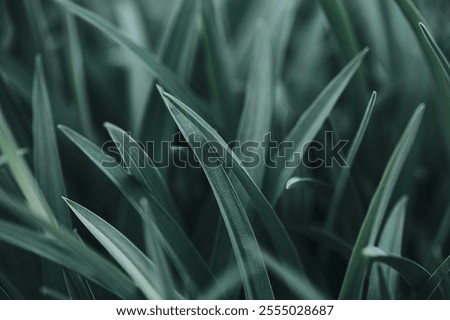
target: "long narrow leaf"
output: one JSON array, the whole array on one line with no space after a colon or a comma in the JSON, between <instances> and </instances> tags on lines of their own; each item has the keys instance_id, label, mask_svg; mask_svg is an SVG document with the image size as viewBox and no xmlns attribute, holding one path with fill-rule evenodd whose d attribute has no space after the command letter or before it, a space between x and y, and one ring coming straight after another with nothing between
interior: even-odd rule
<instances>
[{"instance_id":1,"label":"long narrow leaf","mask_svg":"<svg viewBox=\"0 0 450 320\"><path fill-rule=\"evenodd\" d=\"M133 279L137 287L139 287L148 299L162 299L155 285L155 265L132 243L122 234L119 231L95 214L77 203L66 198L64 198L67 204L72 210L78 218L92 234L104 247L119 264Z\"/></svg>"},{"instance_id":2,"label":"long narrow leaf","mask_svg":"<svg viewBox=\"0 0 450 320\"><path fill-rule=\"evenodd\" d=\"M35 77L33 88L33 127L34 149L34 166L36 179L50 206L52 208L59 223L70 229L73 225L67 208L61 198L66 195L66 190L61 167L55 131L55 126L46 83L40 57L36 61Z\"/></svg>"},{"instance_id":3,"label":"long narrow leaf","mask_svg":"<svg viewBox=\"0 0 450 320\"><path fill-rule=\"evenodd\" d=\"M260 250L255 236L245 211L222 165L218 166L214 164L208 156L208 149L210 146L205 137L193 126L191 121L179 111L169 99L163 95L165 101L168 108L186 140L190 145L199 160L212 188L219 205L220 210L228 232L238 265L240 271L245 293L248 299L273 299L273 294L270 282ZM196 145L200 141L200 148Z\"/></svg>"},{"instance_id":4,"label":"long narrow leaf","mask_svg":"<svg viewBox=\"0 0 450 320\"><path fill-rule=\"evenodd\" d=\"M300 269L303 269L294 246L288 234L271 205L245 169L241 166L241 161L233 151L229 148L227 144L219 134L205 121L191 109L179 100L168 94L163 93L170 103L171 107L181 112L192 124L193 128L195 128L199 135L204 136L208 142L218 143L222 147L216 150L227 163L227 165L235 175L244 189L247 193L259 215L258 215L265 227L269 231L269 235L281 258L286 262Z\"/></svg>"},{"instance_id":5,"label":"long narrow leaf","mask_svg":"<svg viewBox=\"0 0 450 320\"><path fill-rule=\"evenodd\" d=\"M401 10L415 34L424 53L431 70L436 83L437 89L443 108L438 109L439 120L442 121L443 132L446 144L446 148L447 154L450 154L450 142L449 135L450 131L449 127L450 121L450 93L449 76L446 71L445 63L439 59L442 57L430 41L431 40L428 36L423 27L426 23L423 17L415 6L411 0L395 0L398 6Z\"/></svg>"},{"instance_id":6,"label":"long narrow leaf","mask_svg":"<svg viewBox=\"0 0 450 320\"><path fill-rule=\"evenodd\" d=\"M87 136L92 139L96 138L91 115L91 109L88 101L86 81L84 69L84 61L77 23L74 17L69 13L65 13L65 20L67 29L68 41L68 48L67 52L69 63L71 79L71 87L78 109L78 113L83 133Z\"/></svg>"},{"instance_id":7,"label":"long narrow leaf","mask_svg":"<svg viewBox=\"0 0 450 320\"><path fill-rule=\"evenodd\" d=\"M440 62L446 73L447 77L450 77L450 64L449 62L435 41L425 25L421 22L419 22L419 26L428 43L433 50L434 54L440 61Z\"/></svg>"},{"instance_id":8,"label":"long narrow leaf","mask_svg":"<svg viewBox=\"0 0 450 320\"><path fill-rule=\"evenodd\" d=\"M364 280L367 270L367 261L362 255L362 250L366 247L374 244L375 240L378 235L383 218L402 168L416 136L420 125L424 110L424 106L420 105L416 110L406 128L391 156L376 191L372 198L370 205L354 246L344 279L339 298L342 299L356 299L360 297Z\"/></svg>"},{"instance_id":9,"label":"long narrow leaf","mask_svg":"<svg viewBox=\"0 0 450 320\"><path fill-rule=\"evenodd\" d=\"M334 106L350 80L358 69L368 51L366 48L352 60L346 66L326 87L307 110L303 114L294 126L284 141L293 142L293 147L286 150L279 151L274 157L275 168L267 171L267 178L265 181L265 189L269 199L272 204L276 203L283 191L286 182L297 168L291 164L287 167L285 162L299 161L295 157L296 153L300 152L317 134L325 121L330 114Z\"/></svg>"},{"instance_id":10,"label":"long narrow leaf","mask_svg":"<svg viewBox=\"0 0 450 320\"><path fill-rule=\"evenodd\" d=\"M18 148L10 129L4 117L0 105L0 148L8 162L11 171L14 178L26 199L27 199L28 205L42 218L52 223L56 223L56 219L49 206L44 196L24 159L19 155L17 153Z\"/></svg>"},{"instance_id":11,"label":"long narrow leaf","mask_svg":"<svg viewBox=\"0 0 450 320\"><path fill-rule=\"evenodd\" d=\"M373 92L358 130L351 145L350 150L346 158L346 163L348 164L348 168L343 168L340 174L335 188L335 192L331 201L330 206L330 210L327 216L326 221L326 227L328 230L332 230L336 219L339 207L341 203L342 197L344 194L350 173L351 168L364 136L368 126L373 110L376 100L377 95L376 92Z\"/></svg>"},{"instance_id":12,"label":"long narrow leaf","mask_svg":"<svg viewBox=\"0 0 450 320\"><path fill-rule=\"evenodd\" d=\"M404 223L406 211L406 206L408 201L408 197L404 196L397 203L392 210L388 218L381 234L378 246L380 248L389 254L401 256L402 243L403 237ZM378 273L376 270L372 270L370 277L368 296L369 299L382 299L380 287L381 288L380 284L383 280L379 278L379 273L383 273L387 282L388 288L387 290L391 297L396 297L398 289L398 275L391 269L380 266Z\"/></svg>"},{"instance_id":13,"label":"long narrow leaf","mask_svg":"<svg viewBox=\"0 0 450 320\"><path fill-rule=\"evenodd\" d=\"M211 84L211 90L215 96L217 108L214 112L218 114L219 119L227 124L228 133L233 135L237 118L237 114L232 87L232 83L233 75L231 62L223 22L224 18L219 6L219 2L215 0L202 0L202 17L205 48L208 65L208 74L210 79L209 84Z\"/></svg>"},{"instance_id":14,"label":"long narrow leaf","mask_svg":"<svg viewBox=\"0 0 450 320\"><path fill-rule=\"evenodd\" d=\"M215 280L206 264L200 255L184 232L168 213L160 206L158 201L149 199L154 206L154 216L155 220L153 220L144 213L140 204L140 199L147 197L148 195L145 191L127 171L119 164L103 153L98 147L88 140L74 131L61 125L60 128L66 136L98 166L98 167L121 191L133 207L140 215L144 221L153 222L159 226L163 240L164 246L190 292L195 296L203 286Z\"/></svg>"},{"instance_id":15,"label":"long narrow leaf","mask_svg":"<svg viewBox=\"0 0 450 320\"><path fill-rule=\"evenodd\" d=\"M157 226L153 223L147 223L146 232L150 233L148 236L149 241L153 259L155 263L156 267L156 273L158 280L160 290L163 298L171 300L178 298L180 296L176 293L175 286L175 282L172 276L170 266L168 262L159 239L160 232ZM141 199L141 204L145 212L151 217L152 213L149 205L147 199Z\"/></svg>"},{"instance_id":16,"label":"long narrow leaf","mask_svg":"<svg viewBox=\"0 0 450 320\"><path fill-rule=\"evenodd\" d=\"M269 133L271 128L273 111L274 97L274 68L273 57L270 45L270 41L263 30L258 30L251 67L249 73L249 79L247 83L246 93L244 106L238 127L237 139L242 143L262 142L265 134ZM259 145L254 151L259 155L259 163L248 168L247 170L258 186L261 186L265 169L264 162L265 153L263 146Z\"/></svg>"}]
</instances>

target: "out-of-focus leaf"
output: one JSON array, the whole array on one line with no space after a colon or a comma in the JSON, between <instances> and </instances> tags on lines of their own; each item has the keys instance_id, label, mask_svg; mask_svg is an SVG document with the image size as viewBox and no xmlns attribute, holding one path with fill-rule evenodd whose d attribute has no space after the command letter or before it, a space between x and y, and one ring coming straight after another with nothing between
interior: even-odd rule
<instances>
[{"instance_id":1,"label":"out-of-focus leaf","mask_svg":"<svg viewBox=\"0 0 450 320\"><path fill-rule=\"evenodd\" d=\"M55 132L55 126L47 86L45 79L41 60L38 58L36 62L32 101L33 107L33 128L34 150L34 167L36 180L39 185L55 215L58 222L69 229L72 227L72 222L67 208L61 198L66 195L66 190L60 162L59 154Z\"/></svg>"},{"instance_id":2,"label":"out-of-focus leaf","mask_svg":"<svg viewBox=\"0 0 450 320\"><path fill-rule=\"evenodd\" d=\"M173 93L178 95L185 101L197 106L204 116L208 115L207 110L203 103L179 77L163 64L159 60L156 56L143 48L139 45L132 41L117 28L112 24L97 14L78 5L70 1L64 0L53 0L74 15L80 18L100 31L116 43L138 58L144 65L161 84L170 88Z\"/></svg>"}]
</instances>

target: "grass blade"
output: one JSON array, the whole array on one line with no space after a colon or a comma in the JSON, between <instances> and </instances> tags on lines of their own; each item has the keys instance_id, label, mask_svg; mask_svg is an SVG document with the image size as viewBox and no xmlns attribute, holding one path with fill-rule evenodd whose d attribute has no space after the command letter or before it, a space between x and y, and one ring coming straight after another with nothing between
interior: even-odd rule
<instances>
[{"instance_id":1,"label":"grass blade","mask_svg":"<svg viewBox=\"0 0 450 320\"><path fill-rule=\"evenodd\" d=\"M145 151L131 136L117 126L109 123L105 123L105 126L109 134L116 144L120 152L122 157L129 167L131 174L141 181L161 204L165 208L167 212L171 213L178 223L181 223L182 219L178 209L170 193L169 188L159 170Z\"/></svg>"},{"instance_id":2,"label":"grass blade","mask_svg":"<svg viewBox=\"0 0 450 320\"><path fill-rule=\"evenodd\" d=\"M171 101L163 94L164 99L168 108L186 140L190 145L195 154L199 160L211 186L220 208L231 242L240 272L245 292L247 299L273 299L273 295L270 282L259 247L246 213L222 165L218 166L213 164L208 156L208 149L204 146L210 146L205 137L193 126L191 121L178 110ZM195 144L200 141L201 151Z\"/></svg>"},{"instance_id":3,"label":"grass blade","mask_svg":"<svg viewBox=\"0 0 450 320\"><path fill-rule=\"evenodd\" d=\"M152 223L148 223L146 230L149 234L148 237L152 254L153 260L157 266L156 271L156 277L158 280L159 286L163 299L167 299L171 300L176 299L180 296L175 292L175 282L172 276L170 266L168 262L159 239L160 232L156 225ZM148 216L152 215L147 199L141 199L141 204L144 210Z\"/></svg>"},{"instance_id":4,"label":"grass blade","mask_svg":"<svg viewBox=\"0 0 450 320\"><path fill-rule=\"evenodd\" d=\"M213 142L221 146L216 151L220 153L221 158L227 162L227 166L230 167L233 173L237 178L244 189L247 193L259 215L258 215L268 232L274 245L278 252L280 257L286 262L299 269L303 270L301 263L296 250L286 230L272 207L253 180L242 166L241 161L232 151L225 142L210 125L192 110L183 103L169 94L162 92L165 98L167 98L171 106L180 112L191 122L193 127L209 142Z\"/></svg>"},{"instance_id":5,"label":"grass blade","mask_svg":"<svg viewBox=\"0 0 450 320\"><path fill-rule=\"evenodd\" d=\"M362 290L363 283L367 269L367 261L362 254L363 249L369 245L373 245L378 234L382 220L402 168L416 136L419 128L425 107L421 104L415 111L396 147L393 152L385 169L380 182L373 196L365 218L353 249L339 297L341 299L355 299L359 298Z\"/></svg>"},{"instance_id":6,"label":"grass blade","mask_svg":"<svg viewBox=\"0 0 450 320\"><path fill-rule=\"evenodd\" d=\"M450 64L449 62L433 38L431 34L426 27L422 22L419 22L419 26L429 45L433 50L434 55L438 58L448 78L449 76L450 78Z\"/></svg>"},{"instance_id":7,"label":"grass blade","mask_svg":"<svg viewBox=\"0 0 450 320\"><path fill-rule=\"evenodd\" d=\"M66 189L62 172L54 126L53 115L42 65L41 59L37 57L36 62L32 101L33 109L33 124L34 154L34 166L36 179L49 204L56 216L57 221L68 229L72 229L72 222L68 211L61 198L66 195Z\"/></svg>"},{"instance_id":8,"label":"grass blade","mask_svg":"<svg viewBox=\"0 0 450 320\"><path fill-rule=\"evenodd\" d=\"M83 224L103 246L118 263L130 276L148 299L161 299L160 295L155 287L154 280L156 268L154 264L132 243L122 234L116 229L98 216L84 207L69 199L65 198L63 199Z\"/></svg>"},{"instance_id":9,"label":"grass blade","mask_svg":"<svg viewBox=\"0 0 450 320\"><path fill-rule=\"evenodd\" d=\"M447 154L450 154L450 141L449 137L450 113L450 95L449 76L446 70L446 66L445 62L440 60L442 57L433 45L430 41L432 38L427 35L426 28L424 28L425 22L424 18L422 16L411 0L395 0L414 32L424 53L432 72L431 72L435 80L438 94L444 107L438 109L438 113L440 116L442 123L443 133L445 138Z\"/></svg>"},{"instance_id":10,"label":"grass blade","mask_svg":"<svg viewBox=\"0 0 450 320\"><path fill-rule=\"evenodd\" d=\"M237 115L232 87L233 73L229 50L224 28L223 14L220 9L218 1L214 0L202 0L202 9L203 37L208 65L208 74L210 79L209 83L213 94L216 100L217 108L215 111L218 115L218 119L227 123L227 135L232 136L234 132Z\"/></svg>"},{"instance_id":11,"label":"grass blade","mask_svg":"<svg viewBox=\"0 0 450 320\"><path fill-rule=\"evenodd\" d=\"M56 219L51 210L29 168L23 158L19 155L17 153L18 148L12 134L0 108L0 148L8 162L12 174L14 178L26 199L30 208L33 208L36 213L42 218L51 223L57 224Z\"/></svg>"},{"instance_id":12,"label":"grass blade","mask_svg":"<svg viewBox=\"0 0 450 320\"><path fill-rule=\"evenodd\" d=\"M408 196L403 196L397 203L392 210L392 211L388 218L381 234L378 246L381 249L390 254L401 256L401 252L402 246L404 225L406 210L406 206L408 202ZM388 292L391 297L395 297L398 292L398 276L392 269L384 268L382 265L378 271L384 274L387 282ZM382 297L378 288L380 288L379 284L381 280L376 270L372 270L370 277L368 293L368 299L381 299Z\"/></svg>"},{"instance_id":13,"label":"grass blade","mask_svg":"<svg viewBox=\"0 0 450 320\"><path fill-rule=\"evenodd\" d=\"M57 238L39 234L28 229L4 221L0 221L0 239L11 244L38 255L72 270L80 274L123 298L131 299L136 298L136 291L134 286L126 276L114 266L104 259L92 251L88 250L76 240L69 240L66 236Z\"/></svg>"},{"instance_id":14,"label":"grass blade","mask_svg":"<svg viewBox=\"0 0 450 320\"><path fill-rule=\"evenodd\" d=\"M416 291L423 286L425 282L429 279L430 273L420 265L413 261L409 259L403 257L391 255L387 255L384 251L378 248L374 247L369 247L364 249L363 250L363 256L367 259L372 262L377 262L382 263L390 267L399 273L407 282L412 289Z\"/></svg>"},{"instance_id":15,"label":"grass blade","mask_svg":"<svg viewBox=\"0 0 450 320\"><path fill-rule=\"evenodd\" d=\"M184 282L189 290L194 296L198 296L200 289L207 284L215 281L215 280L206 264L200 255L184 232L168 213L160 206L157 200L148 199L154 206L154 221L144 213L139 201L148 195L145 191L136 181L122 166L103 153L98 147L88 140L74 131L64 126L60 126L61 131L82 151L94 162L98 167L120 190L133 207L140 215L144 221L156 223L161 231L164 246Z\"/></svg>"},{"instance_id":16,"label":"grass blade","mask_svg":"<svg viewBox=\"0 0 450 320\"><path fill-rule=\"evenodd\" d=\"M309 142L315 137L332 110L338 99L361 64L368 50L366 49L359 54L333 79L304 113L294 126L284 141L292 141L294 144L293 148L289 148L286 152L280 151L273 159L276 164L274 170L267 170L267 178L265 182L265 189L267 193L269 201L273 204L277 202L284 189L286 182L296 169L293 165L286 167L286 161L291 161L295 160L294 155L298 152Z\"/></svg>"},{"instance_id":17,"label":"grass blade","mask_svg":"<svg viewBox=\"0 0 450 320\"><path fill-rule=\"evenodd\" d=\"M67 30L68 48L67 52L71 79L71 85L72 93L75 99L78 109L78 113L83 133L91 139L95 139L96 137L91 115L91 109L88 100L86 82L84 68L84 61L77 24L74 17L69 13L65 13L65 21Z\"/></svg>"},{"instance_id":18,"label":"grass blade","mask_svg":"<svg viewBox=\"0 0 450 320\"><path fill-rule=\"evenodd\" d=\"M245 99L244 105L238 128L237 139L243 143L250 142L258 142L263 141L264 135L270 132L272 121L274 98L274 64L270 45L270 41L267 37L265 32L262 29L257 31L257 36L251 65L249 73L249 79L247 83ZM260 144L256 151L260 159L258 166L247 167L247 171L260 188L263 179L264 171L264 161L265 153L263 148Z\"/></svg>"},{"instance_id":19,"label":"grass blade","mask_svg":"<svg viewBox=\"0 0 450 320\"><path fill-rule=\"evenodd\" d=\"M83 243L72 233L67 231L63 228L58 228L47 222L41 218L24 204L22 201L0 189L0 202L3 207L11 209L20 221L34 228L37 226L46 232L45 234L39 234L23 227L17 227L28 231L25 233L32 233L34 238L40 239L37 249L34 246L34 241L21 237L20 232L11 238L7 233L8 241L0 237L4 240L57 263L51 256L55 250L55 259L65 259L61 257L68 255L71 257L65 262L68 264L60 263L64 266L104 287L112 292L119 292L119 296L126 298L136 298L136 289L131 281L118 268L102 257ZM13 239L19 238L19 244ZM60 254L58 250L64 251Z\"/></svg>"},{"instance_id":20,"label":"grass blade","mask_svg":"<svg viewBox=\"0 0 450 320\"><path fill-rule=\"evenodd\" d=\"M337 217L338 210L342 200L342 197L344 194L350 173L353 163L362 141L367 129L373 110L376 100L377 95L376 92L373 92L358 130L354 138L348 154L346 158L346 162L350 168L343 168L340 174L335 188L335 192L331 201L329 212L327 216L325 225L327 230L332 230Z\"/></svg>"}]
</instances>

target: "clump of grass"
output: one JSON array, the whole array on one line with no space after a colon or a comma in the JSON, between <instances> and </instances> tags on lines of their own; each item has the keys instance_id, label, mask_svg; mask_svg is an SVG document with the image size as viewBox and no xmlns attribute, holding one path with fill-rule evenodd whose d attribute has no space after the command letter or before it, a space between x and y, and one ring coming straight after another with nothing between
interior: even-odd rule
<instances>
[{"instance_id":1,"label":"clump of grass","mask_svg":"<svg viewBox=\"0 0 450 320\"><path fill-rule=\"evenodd\" d=\"M448 154L450 65L448 61L447 31L426 22L447 18L448 5L435 6L404 0L371 3L364 7L357 1L238 1L234 0L166 2L140 1L102 3L63 0L0 1L0 297L12 299L353 299L440 299L449 297L449 251ZM335 140L352 140L342 151L347 165L306 166L319 142L330 144L323 136L331 130ZM270 156L273 166L260 162L248 169L246 155L233 147L240 142L263 141L268 132L276 142L291 143L292 147L259 144L254 151L261 158ZM167 155L160 143L172 141ZM184 158L195 166L175 165ZM176 159L167 166L158 166L162 161ZM286 160L297 160L297 166L286 165Z\"/></svg>"}]
</instances>

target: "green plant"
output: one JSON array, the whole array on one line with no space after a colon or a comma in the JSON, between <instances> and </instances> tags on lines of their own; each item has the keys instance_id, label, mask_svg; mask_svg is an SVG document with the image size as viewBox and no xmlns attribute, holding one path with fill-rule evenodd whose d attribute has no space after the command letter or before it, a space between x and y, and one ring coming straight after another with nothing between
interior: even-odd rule
<instances>
[{"instance_id":1,"label":"green plant","mask_svg":"<svg viewBox=\"0 0 450 320\"><path fill-rule=\"evenodd\" d=\"M0 297L15 299L47 298L52 299L363 299L446 298L450 295L449 266L450 213L447 193L450 120L450 65L448 61L450 31L425 22L446 20L450 7L444 1L435 7L424 1L399 0L366 2L333 0L314 1L272 0L132 1L0 0ZM253 144L253 156L266 160L249 165L249 155L237 147L244 143L265 141L268 136L279 145ZM337 146L347 138L351 144L342 143L344 165L317 146ZM313 166L320 156L325 156L324 166Z\"/></svg>"}]
</instances>

